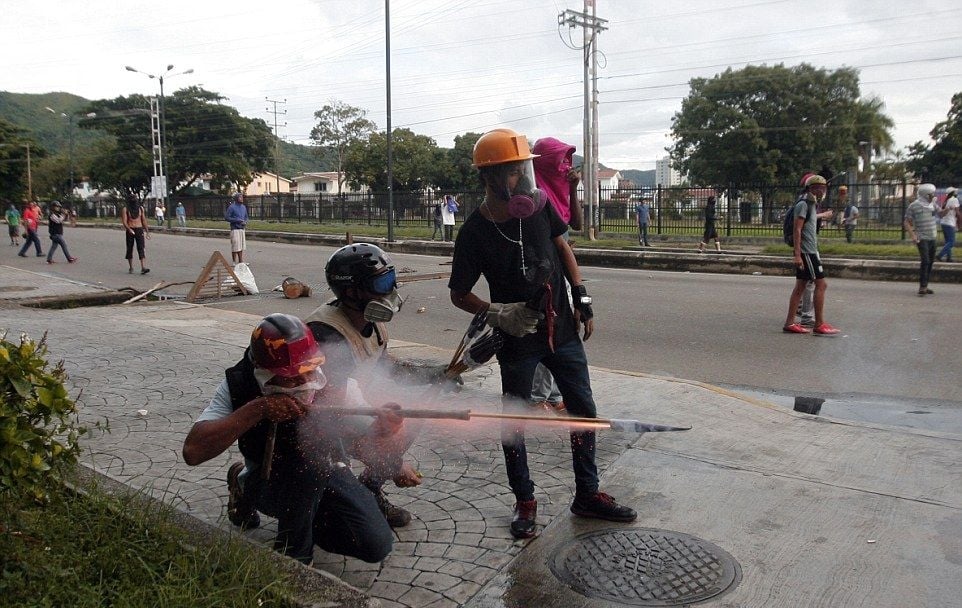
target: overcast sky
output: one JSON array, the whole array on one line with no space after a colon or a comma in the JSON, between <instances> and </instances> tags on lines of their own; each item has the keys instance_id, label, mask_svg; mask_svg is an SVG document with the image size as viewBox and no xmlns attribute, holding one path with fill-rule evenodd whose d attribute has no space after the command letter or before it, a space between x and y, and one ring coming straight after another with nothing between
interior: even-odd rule
<instances>
[{"instance_id":1,"label":"overcast sky","mask_svg":"<svg viewBox=\"0 0 962 608\"><path fill-rule=\"evenodd\" d=\"M275 122L264 99L282 100L279 133L286 140L307 145L315 111L334 98L364 109L381 130L386 127L385 78L385 4L383 0L280 0L273 2L206 0L0 0L0 14L6 26L0 40L0 90L24 93L66 91L94 100L132 94L157 95L158 81L124 70L126 65L157 75L173 64L173 74L192 68L193 74L170 75L165 81L166 94L187 85L200 85L221 94L244 115ZM671 118L688 92L687 81L750 64L807 63L828 68L848 66L860 69L862 97L879 96L896 124L894 134L897 148L925 139L936 122L945 119L953 93L962 91L961 3L957 1L759 0L656 2L648 0L597 0L597 16L609 22L599 38L600 162L616 168L652 169L670 142ZM535 138L550 135L582 147L583 102L582 31L558 25L558 15L568 9L583 11L583 0L392 0L391 7L392 124L434 138L441 146L452 146L454 135L506 125Z\"/></svg>"}]
</instances>

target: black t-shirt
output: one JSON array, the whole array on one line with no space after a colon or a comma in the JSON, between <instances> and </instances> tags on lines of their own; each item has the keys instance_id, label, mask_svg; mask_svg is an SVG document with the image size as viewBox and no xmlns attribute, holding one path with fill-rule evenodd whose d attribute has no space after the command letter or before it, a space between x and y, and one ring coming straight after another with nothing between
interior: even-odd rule
<instances>
[{"instance_id":1,"label":"black t-shirt","mask_svg":"<svg viewBox=\"0 0 962 608\"><path fill-rule=\"evenodd\" d=\"M451 276L448 285L451 290L462 293L470 292L482 275L488 283L491 301L499 303L526 302L539 295L542 286L531 282L540 268L549 273L548 281L552 288L552 303L557 316L554 322L554 345L559 346L576 336L573 314L569 305L563 266L553 239L565 233L568 227L557 214L552 205L547 204L542 211L524 220L510 219L505 222L495 224L475 210L462 225L456 238ZM536 333L519 338L506 336L504 352L518 355L543 350L548 338L546 320L541 320ZM523 242L523 262L526 270L522 271L522 250L519 241ZM519 240L519 221L521 236Z\"/></svg>"}]
</instances>

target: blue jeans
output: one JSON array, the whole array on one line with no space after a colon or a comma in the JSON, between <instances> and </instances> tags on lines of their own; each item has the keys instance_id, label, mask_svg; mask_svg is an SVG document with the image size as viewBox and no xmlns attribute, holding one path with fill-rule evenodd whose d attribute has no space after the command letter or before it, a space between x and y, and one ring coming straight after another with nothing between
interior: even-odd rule
<instances>
[{"instance_id":1,"label":"blue jeans","mask_svg":"<svg viewBox=\"0 0 962 608\"><path fill-rule=\"evenodd\" d=\"M244 493L253 492L259 494L256 504L257 510L278 519L278 531L274 543L274 549L305 563L311 563L314 543L327 552L350 556L373 564L386 558L393 546L393 532L379 509L373 493L359 481L347 467L322 467L290 453L280 455L276 453L270 479L265 488L258 471L244 483Z\"/></svg>"},{"instance_id":2,"label":"blue jeans","mask_svg":"<svg viewBox=\"0 0 962 608\"><path fill-rule=\"evenodd\" d=\"M649 245L648 239L648 235L649 223L642 223L638 224L639 230L639 243L647 246Z\"/></svg>"},{"instance_id":3,"label":"blue jeans","mask_svg":"<svg viewBox=\"0 0 962 608\"><path fill-rule=\"evenodd\" d=\"M945 239L945 243L944 245L936 257L941 260L944 256L950 263L952 259L952 250L955 242L955 238L957 230L952 226L943 224L941 225Z\"/></svg>"},{"instance_id":4,"label":"blue jeans","mask_svg":"<svg viewBox=\"0 0 962 608\"><path fill-rule=\"evenodd\" d=\"M41 244L37 231L27 229L27 233L23 243L22 247L19 251L18 255L25 256L27 251L32 243L34 245L37 257L43 256Z\"/></svg>"},{"instance_id":5,"label":"blue jeans","mask_svg":"<svg viewBox=\"0 0 962 608\"><path fill-rule=\"evenodd\" d=\"M72 259L68 250L67 245L62 235L50 235L51 243L49 250L48 249L47 261L52 261L53 256L58 246L62 248L65 256L68 261Z\"/></svg>"},{"instance_id":6,"label":"blue jeans","mask_svg":"<svg viewBox=\"0 0 962 608\"><path fill-rule=\"evenodd\" d=\"M499 353L498 358L500 365L504 406L506 410L529 413L532 382L538 362L542 363L553 375L571 416L597 418L596 408L592 395L586 355L580 338L576 337L564 344L556 347L554 354L545 347L542 351L513 358L510 353ZM510 489L519 501L534 499L534 485L530 478L524 435L524 428L516 423L505 423L500 431ZM596 437L594 431L571 431L570 436L573 466L577 494L594 494L598 488L598 475L595 460Z\"/></svg>"}]
</instances>

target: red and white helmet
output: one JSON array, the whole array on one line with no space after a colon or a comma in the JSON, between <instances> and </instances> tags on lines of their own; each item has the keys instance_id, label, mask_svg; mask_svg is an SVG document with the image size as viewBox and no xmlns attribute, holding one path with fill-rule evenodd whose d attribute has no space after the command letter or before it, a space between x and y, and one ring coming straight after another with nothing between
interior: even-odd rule
<instances>
[{"instance_id":1,"label":"red and white helmet","mask_svg":"<svg viewBox=\"0 0 962 608\"><path fill-rule=\"evenodd\" d=\"M251 336L250 347L251 359L255 366L269 371L275 375L285 377L294 377L312 371L324 363L325 359L312 333L303 321L291 315L275 313L264 318L254 329Z\"/></svg>"}]
</instances>

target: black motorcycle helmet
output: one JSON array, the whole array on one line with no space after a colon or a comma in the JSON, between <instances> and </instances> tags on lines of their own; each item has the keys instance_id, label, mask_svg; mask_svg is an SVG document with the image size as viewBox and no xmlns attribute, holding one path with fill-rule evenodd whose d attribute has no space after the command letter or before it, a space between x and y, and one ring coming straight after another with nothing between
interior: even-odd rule
<instances>
[{"instance_id":1,"label":"black motorcycle helmet","mask_svg":"<svg viewBox=\"0 0 962 608\"><path fill-rule=\"evenodd\" d=\"M388 294L396 287L395 267L388 254L374 244L358 243L344 246L333 253L325 267L325 277L330 288L339 300L343 300L347 288L354 287L361 288L376 294Z\"/></svg>"}]
</instances>

